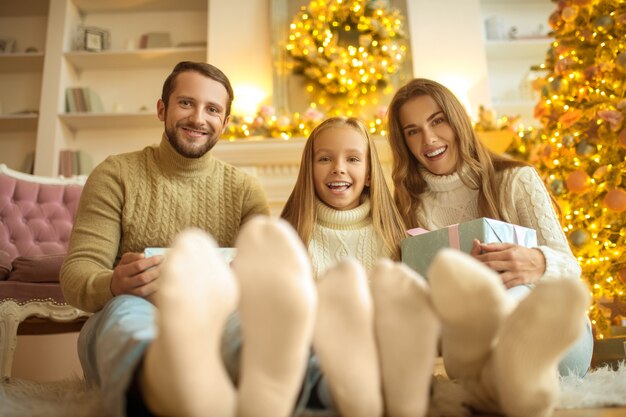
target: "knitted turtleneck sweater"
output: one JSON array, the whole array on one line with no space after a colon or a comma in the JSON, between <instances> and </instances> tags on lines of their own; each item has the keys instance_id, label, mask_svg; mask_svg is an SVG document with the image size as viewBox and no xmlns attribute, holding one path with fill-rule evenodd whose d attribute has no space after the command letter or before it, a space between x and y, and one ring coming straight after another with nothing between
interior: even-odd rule
<instances>
[{"instance_id":1,"label":"knitted turtleneck sweater","mask_svg":"<svg viewBox=\"0 0 626 417\"><path fill-rule=\"evenodd\" d=\"M367 197L357 208L349 210L336 210L317 200L316 204L317 220L308 247L315 277L319 277L326 269L347 256L352 256L362 263L366 270L370 271L378 258L391 256L382 239L375 231L372 222L370 201Z\"/></svg>"},{"instance_id":2,"label":"knitted turtleneck sweater","mask_svg":"<svg viewBox=\"0 0 626 417\"><path fill-rule=\"evenodd\" d=\"M548 193L537 172L531 167L521 167L505 170L501 174L499 201L503 208L504 221L537 230L538 247L544 255L546 262L546 270L542 278L580 278L581 268L572 253L562 229ZM428 230L435 230L450 225L469 221L480 217L478 207L478 190L468 188L461 180L458 173L445 176L434 175L420 166L420 173L428 184L427 191L422 194L422 202L417 213L418 224Z\"/></svg>"},{"instance_id":3,"label":"knitted turtleneck sweater","mask_svg":"<svg viewBox=\"0 0 626 417\"><path fill-rule=\"evenodd\" d=\"M189 227L197 227L210 233L221 247L232 247L242 223L253 215L270 213L267 200L260 184L256 179L232 166L213 158L210 152L199 158L185 158L175 151L164 135L159 146L148 147L140 151L109 157L91 173L83 190L69 245L68 254L61 271L61 283L66 300L71 304L86 311L98 311L113 297L110 287L113 268L123 253L142 252L147 247L168 247L177 233Z\"/></svg>"}]
</instances>

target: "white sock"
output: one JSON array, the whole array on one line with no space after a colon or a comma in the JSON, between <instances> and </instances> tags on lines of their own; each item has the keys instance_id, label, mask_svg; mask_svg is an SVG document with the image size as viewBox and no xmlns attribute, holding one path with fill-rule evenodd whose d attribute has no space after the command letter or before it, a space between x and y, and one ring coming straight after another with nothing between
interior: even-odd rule
<instances>
[{"instance_id":1,"label":"white sock","mask_svg":"<svg viewBox=\"0 0 626 417\"><path fill-rule=\"evenodd\" d=\"M467 254L451 249L444 249L438 252L427 273L434 305L442 322L442 351L446 372L450 378L475 379L479 377L480 372L492 349L498 331L503 320L514 305L507 297L504 286L498 274Z\"/></svg>"},{"instance_id":2,"label":"white sock","mask_svg":"<svg viewBox=\"0 0 626 417\"><path fill-rule=\"evenodd\" d=\"M493 364L492 383L498 395L502 410L509 417L543 417L551 414L558 394L558 363L569 347L577 340L584 328L586 309L589 303L589 294L581 282L574 279L562 279L560 280L540 281L532 292L524 298L503 324L493 355Z\"/></svg>"},{"instance_id":3,"label":"white sock","mask_svg":"<svg viewBox=\"0 0 626 417\"><path fill-rule=\"evenodd\" d=\"M238 406L238 417L285 417L291 415L303 381L312 340L317 298L308 255L300 239L291 226L283 220L260 216L249 221L243 226L236 243L238 251L232 265L240 284L241 297L240 308L243 341Z\"/></svg>"},{"instance_id":4,"label":"white sock","mask_svg":"<svg viewBox=\"0 0 626 417\"><path fill-rule=\"evenodd\" d=\"M372 272L371 289L375 307L375 326L383 384L386 416L392 417L403 416L424 416L428 408L431 381L440 332L440 323L433 307L428 286L422 277L404 265L387 260L380 260Z\"/></svg>"},{"instance_id":5,"label":"white sock","mask_svg":"<svg viewBox=\"0 0 626 417\"><path fill-rule=\"evenodd\" d=\"M159 335L147 350L140 378L142 391L148 407L155 415L200 417L208 415L235 416L236 398L234 388L222 364L220 345L224 325L228 316L235 310L238 295L237 282L217 251L213 239L200 230L193 229L181 233L176 239L161 267L161 274L155 298L159 313L158 319Z\"/></svg>"},{"instance_id":6,"label":"white sock","mask_svg":"<svg viewBox=\"0 0 626 417\"><path fill-rule=\"evenodd\" d=\"M317 284L319 299L314 338L314 348L335 405L342 417L368 417L382 416L383 409L373 319L373 306L365 270L357 261L351 258L347 258L325 272Z\"/></svg>"}]
</instances>

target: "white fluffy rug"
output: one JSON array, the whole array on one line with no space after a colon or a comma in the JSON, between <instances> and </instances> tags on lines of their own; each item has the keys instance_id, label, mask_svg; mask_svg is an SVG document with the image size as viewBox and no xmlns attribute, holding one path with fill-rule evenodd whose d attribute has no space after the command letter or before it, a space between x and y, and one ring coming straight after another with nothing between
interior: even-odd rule
<instances>
[{"instance_id":1,"label":"white fluffy rug","mask_svg":"<svg viewBox=\"0 0 626 417\"><path fill-rule=\"evenodd\" d=\"M88 387L81 380L73 380L50 383L38 383L27 381L13 380L9 383L0 383L0 417L107 417L98 396L97 391ZM626 363L621 363L616 371L607 367L593 370L583 379L571 376L561 379L561 391L557 409L596 408L619 406L626 407ZM464 394L460 386L439 376L435 381L430 416L463 417L469 416L470 412L461 404ZM306 413L310 417L330 417L332 413L324 412L322 413Z\"/></svg>"},{"instance_id":2,"label":"white fluffy rug","mask_svg":"<svg viewBox=\"0 0 626 417\"><path fill-rule=\"evenodd\" d=\"M617 407L626 407L626 363L621 361L615 370L608 366L592 370L583 378L572 375L560 379L560 395L555 409L583 409ZM433 393L431 400L428 417L468 417L473 414L463 405L467 396L466 392L461 385L442 376L436 376L433 385Z\"/></svg>"}]
</instances>

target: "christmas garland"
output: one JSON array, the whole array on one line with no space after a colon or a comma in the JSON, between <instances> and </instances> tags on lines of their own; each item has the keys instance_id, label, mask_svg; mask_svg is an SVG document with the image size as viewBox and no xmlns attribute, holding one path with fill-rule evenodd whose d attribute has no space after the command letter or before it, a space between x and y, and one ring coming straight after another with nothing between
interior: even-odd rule
<instances>
[{"instance_id":1,"label":"christmas garland","mask_svg":"<svg viewBox=\"0 0 626 417\"><path fill-rule=\"evenodd\" d=\"M386 0L312 0L307 6L303 6L291 24L286 49L294 61L293 71L298 74L302 74L313 81L327 93L334 96L343 95L355 97L373 92L379 87L389 84L393 75L397 72L406 55L405 35L403 31L403 19L399 11L390 7Z\"/></svg>"}]
</instances>

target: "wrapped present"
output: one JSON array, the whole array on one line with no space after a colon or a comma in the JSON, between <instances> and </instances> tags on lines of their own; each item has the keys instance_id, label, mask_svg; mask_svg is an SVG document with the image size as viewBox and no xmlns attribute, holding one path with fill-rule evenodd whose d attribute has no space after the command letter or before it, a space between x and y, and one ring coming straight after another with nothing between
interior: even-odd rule
<instances>
[{"instance_id":1,"label":"wrapped present","mask_svg":"<svg viewBox=\"0 0 626 417\"><path fill-rule=\"evenodd\" d=\"M470 221L453 225L434 231L427 231L423 229L412 229L408 231L411 236L403 240L401 247L402 261L425 277L426 272L435 255L440 249L448 247L458 249L469 254L473 244L473 240L477 239L483 243L505 242L512 243L527 247L537 247L536 230L488 218L480 218Z\"/></svg>"},{"instance_id":2,"label":"wrapped present","mask_svg":"<svg viewBox=\"0 0 626 417\"><path fill-rule=\"evenodd\" d=\"M236 248L216 248L218 252L226 263L230 264L234 260L237 250ZM162 255L164 256L169 248L157 247L151 247L149 248L145 248L144 253L145 258L148 258L152 256L158 255Z\"/></svg>"}]
</instances>

